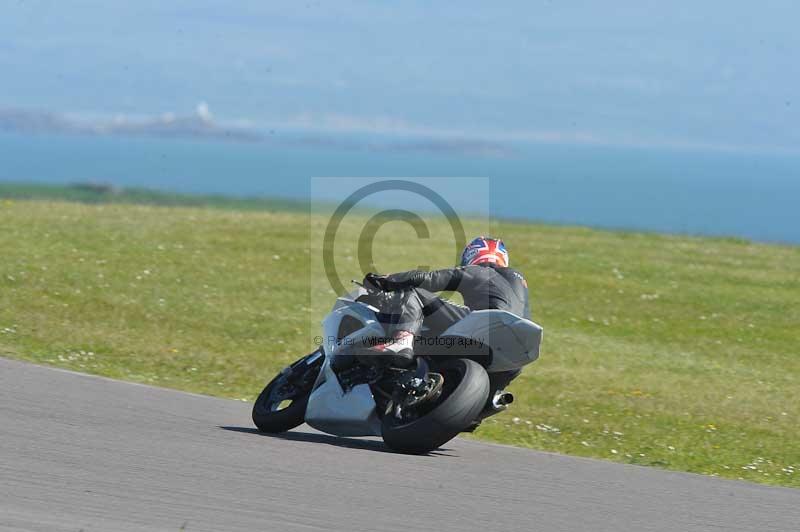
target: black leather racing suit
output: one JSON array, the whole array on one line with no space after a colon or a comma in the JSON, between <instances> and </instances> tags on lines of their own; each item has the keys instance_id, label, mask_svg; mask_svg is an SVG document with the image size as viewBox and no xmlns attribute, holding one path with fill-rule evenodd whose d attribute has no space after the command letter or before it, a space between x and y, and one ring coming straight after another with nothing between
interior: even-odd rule
<instances>
[{"instance_id":1,"label":"black leather racing suit","mask_svg":"<svg viewBox=\"0 0 800 532\"><path fill-rule=\"evenodd\" d=\"M429 272L416 270L388 275L383 279L383 288L388 291L396 291L414 288L430 292L453 291L459 292L469 310L497 309L506 310L522 317L530 319L530 314L527 283L521 273L511 268L499 267L487 263L485 264L438 270ZM442 303L448 303L441 299Z\"/></svg>"}]
</instances>

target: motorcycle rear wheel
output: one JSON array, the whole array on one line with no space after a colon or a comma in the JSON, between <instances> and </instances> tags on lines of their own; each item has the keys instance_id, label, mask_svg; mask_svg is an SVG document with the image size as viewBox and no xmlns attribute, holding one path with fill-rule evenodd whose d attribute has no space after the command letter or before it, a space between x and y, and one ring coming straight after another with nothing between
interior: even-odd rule
<instances>
[{"instance_id":1,"label":"motorcycle rear wheel","mask_svg":"<svg viewBox=\"0 0 800 532\"><path fill-rule=\"evenodd\" d=\"M382 420L382 432L383 440L389 448L400 452L412 454L425 454L438 448L457 435L471 424L482 410L487 400L490 387L488 375L481 365L469 359L452 359L438 366L435 370L444 376L444 390L433 409L416 419L405 421L387 413Z\"/></svg>"}]
</instances>

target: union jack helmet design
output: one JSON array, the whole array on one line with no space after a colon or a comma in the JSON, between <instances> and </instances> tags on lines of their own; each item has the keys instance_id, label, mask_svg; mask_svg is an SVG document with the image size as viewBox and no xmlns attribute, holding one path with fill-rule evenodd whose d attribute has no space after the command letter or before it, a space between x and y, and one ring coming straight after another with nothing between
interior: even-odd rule
<instances>
[{"instance_id":1,"label":"union jack helmet design","mask_svg":"<svg viewBox=\"0 0 800 532\"><path fill-rule=\"evenodd\" d=\"M474 265L489 262L501 267L507 267L509 264L509 255L502 240L481 236L476 238L466 246L462 254L461 263L462 266Z\"/></svg>"}]
</instances>

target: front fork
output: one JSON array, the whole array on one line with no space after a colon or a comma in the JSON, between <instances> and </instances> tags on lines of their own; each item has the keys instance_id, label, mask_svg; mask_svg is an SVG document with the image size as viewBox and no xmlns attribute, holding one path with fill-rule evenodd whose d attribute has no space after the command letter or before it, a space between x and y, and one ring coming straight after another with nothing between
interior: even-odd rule
<instances>
[{"instance_id":1,"label":"front fork","mask_svg":"<svg viewBox=\"0 0 800 532\"><path fill-rule=\"evenodd\" d=\"M324 359L324 354L320 348L318 350L304 357L282 370L281 374L284 378L286 383L304 392L311 391Z\"/></svg>"}]
</instances>

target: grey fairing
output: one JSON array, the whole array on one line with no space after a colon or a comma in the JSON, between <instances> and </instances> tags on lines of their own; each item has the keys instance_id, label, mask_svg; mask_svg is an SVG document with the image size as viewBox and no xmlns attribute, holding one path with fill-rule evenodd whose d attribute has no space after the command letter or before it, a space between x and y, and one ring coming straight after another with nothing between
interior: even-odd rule
<instances>
[{"instance_id":1,"label":"grey fairing","mask_svg":"<svg viewBox=\"0 0 800 532\"><path fill-rule=\"evenodd\" d=\"M323 349L326 357L309 400L305 420L312 427L331 434L342 436L381 436L381 424L376 412L376 405L370 388L367 384L357 385L345 393L331 367L331 363L338 353L347 343L356 342L363 338L371 338L383 336L383 329L376 319L376 309L365 304L355 301L356 293L348 297L338 298L332 311L323 321ZM337 337L341 321L347 316L351 316L364 324L363 328L348 336L340 342Z\"/></svg>"},{"instance_id":2,"label":"grey fairing","mask_svg":"<svg viewBox=\"0 0 800 532\"><path fill-rule=\"evenodd\" d=\"M381 424L376 411L376 405L371 390L367 384L357 385L345 394L330 366L330 359L326 359L317 382L322 381L313 391L309 399L305 420L310 426L327 433L342 436L381 436Z\"/></svg>"},{"instance_id":3,"label":"grey fairing","mask_svg":"<svg viewBox=\"0 0 800 532\"><path fill-rule=\"evenodd\" d=\"M542 327L531 321L502 310L479 310L472 312L446 330L442 336L467 338L481 342L490 347L492 351L492 359L490 365L486 368L488 372L494 372L518 369L534 361L538 358L543 331Z\"/></svg>"}]
</instances>

